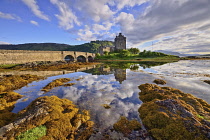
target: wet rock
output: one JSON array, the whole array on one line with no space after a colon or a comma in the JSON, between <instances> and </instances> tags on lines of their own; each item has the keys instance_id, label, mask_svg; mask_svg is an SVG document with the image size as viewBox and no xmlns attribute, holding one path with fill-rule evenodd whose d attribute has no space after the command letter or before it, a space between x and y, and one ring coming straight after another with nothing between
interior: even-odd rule
<instances>
[{"instance_id":1,"label":"wet rock","mask_svg":"<svg viewBox=\"0 0 210 140\"><path fill-rule=\"evenodd\" d=\"M144 102L139 109L140 117L144 125L152 136L156 139L168 139L172 140L183 139L191 140L195 139L204 140L210 139L210 134L209 136L210 130L209 124L210 116L210 105L203 100L195 97L190 94L187 94L177 89L172 88L168 87L160 87L156 85L150 84L144 84L139 86L139 89L142 91L138 94L140 95L140 99Z\"/></svg>"},{"instance_id":2,"label":"wet rock","mask_svg":"<svg viewBox=\"0 0 210 140\"><path fill-rule=\"evenodd\" d=\"M102 106L106 109L110 109L112 107L110 105L106 104L102 104Z\"/></svg>"},{"instance_id":3,"label":"wet rock","mask_svg":"<svg viewBox=\"0 0 210 140\"><path fill-rule=\"evenodd\" d=\"M156 101L154 102L160 106L166 107L168 111L169 111L174 114L180 113L179 114L179 115L185 118L189 117L190 118L194 117L192 116L194 115L183 107L185 106L180 105L176 100L172 99L165 99L167 100L162 100Z\"/></svg>"},{"instance_id":4,"label":"wet rock","mask_svg":"<svg viewBox=\"0 0 210 140\"><path fill-rule=\"evenodd\" d=\"M19 70L39 70L43 71L48 70L64 70L64 69L72 71L72 70L76 70L83 67L87 67L87 65L93 65L93 63L89 63L85 62L84 63L78 62L74 62L58 61L37 61L35 62L31 62L19 65L12 68L12 69Z\"/></svg>"},{"instance_id":5,"label":"wet rock","mask_svg":"<svg viewBox=\"0 0 210 140\"><path fill-rule=\"evenodd\" d=\"M165 85L166 83L166 81L161 79L155 79L153 82L157 84Z\"/></svg>"},{"instance_id":6,"label":"wet rock","mask_svg":"<svg viewBox=\"0 0 210 140\"><path fill-rule=\"evenodd\" d=\"M205 83L210 84L210 80L204 80Z\"/></svg>"},{"instance_id":7,"label":"wet rock","mask_svg":"<svg viewBox=\"0 0 210 140\"><path fill-rule=\"evenodd\" d=\"M79 109L70 101L66 99L60 99L56 96L50 96L52 97L45 96L47 97L42 97L38 98L34 101L25 109L19 112L18 115L19 117L13 122L7 125L0 128L0 139L2 138L11 139L16 137L22 133L30 129L41 125L46 126L47 130L47 134L40 139L44 139L42 140L49 139L86 139L92 132L92 130L93 122L89 121L90 117L89 116L89 112L87 111L83 111L79 114Z\"/></svg>"},{"instance_id":8,"label":"wet rock","mask_svg":"<svg viewBox=\"0 0 210 140\"><path fill-rule=\"evenodd\" d=\"M123 116L121 116L119 121L114 124L113 126L115 130L121 132L125 135L131 134L130 133L134 130L142 129L141 128L141 124L136 120L127 120L127 118Z\"/></svg>"},{"instance_id":9,"label":"wet rock","mask_svg":"<svg viewBox=\"0 0 210 140\"><path fill-rule=\"evenodd\" d=\"M16 114L11 112L17 100L23 97L23 96L17 93L12 91L13 90L18 89L22 87L27 85L29 83L36 80L42 79L44 78L40 76L25 74L27 75L7 75L2 77L0 83L0 127L1 127L9 123L15 119L17 115Z\"/></svg>"},{"instance_id":10,"label":"wet rock","mask_svg":"<svg viewBox=\"0 0 210 140\"><path fill-rule=\"evenodd\" d=\"M44 87L43 87L42 91L46 91L46 92L55 87L61 86L65 84L64 83L68 82L72 79L68 78L62 78L54 80L48 84ZM70 86L73 84L68 85ZM67 84L66 86L68 86Z\"/></svg>"}]
</instances>

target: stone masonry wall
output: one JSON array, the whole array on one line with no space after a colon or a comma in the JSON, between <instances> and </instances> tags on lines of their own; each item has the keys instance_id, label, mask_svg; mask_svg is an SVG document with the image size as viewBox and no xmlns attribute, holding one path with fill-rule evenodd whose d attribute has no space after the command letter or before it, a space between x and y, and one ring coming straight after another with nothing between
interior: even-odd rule
<instances>
[{"instance_id":1,"label":"stone masonry wall","mask_svg":"<svg viewBox=\"0 0 210 140\"><path fill-rule=\"evenodd\" d=\"M94 58L94 54L90 53L83 52L63 51L37 51L19 50L0 50L0 64L15 64L31 62L36 61L57 61L64 60L65 56L69 54L70 55L75 54L79 55L83 55L85 58L88 54L88 56L93 56Z\"/></svg>"}]
</instances>

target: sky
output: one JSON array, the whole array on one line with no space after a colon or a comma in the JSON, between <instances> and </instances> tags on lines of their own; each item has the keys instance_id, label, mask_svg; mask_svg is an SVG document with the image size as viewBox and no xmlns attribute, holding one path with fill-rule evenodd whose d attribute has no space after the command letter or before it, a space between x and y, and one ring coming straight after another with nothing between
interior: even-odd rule
<instances>
[{"instance_id":1,"label":"sky","mask_svg":"<svg viewBox=\"0 0 210 140\"><path fill-rule=\"evenodd\" d=\"M140 51L147 50L164 50L182 53L183 54L210 54L210 0L0 0L0 44L12 44L35 43L61 43L73 45L77 45L96 40L107 40L114 41L115 36L121 32L127 39L127 48L135 47L140 49Z\"/></svg>"}]
</instances>

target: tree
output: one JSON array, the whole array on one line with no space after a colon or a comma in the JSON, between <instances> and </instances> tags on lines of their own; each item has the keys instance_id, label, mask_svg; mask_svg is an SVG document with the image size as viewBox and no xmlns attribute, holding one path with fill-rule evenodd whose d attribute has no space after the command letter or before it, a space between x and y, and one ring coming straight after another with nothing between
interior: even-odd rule
<instances>
[{"instance_id":1,"label":"tree","mask_svg":"<svg viewBox=\"0 0 210 140\"><path fill-rule=\"evenodd\" d=\"M96 57L100 57L100 54L98 53L95 54Z\"/></svg>"},{"instance_id":2,"label":"tree","mask_svg":"<svg viewBox=\"0 0 210 140\"><path fill-rule=\"evenodd\" d=\"M96 43L91 43L92 47L91 49L93 52L97 52L99 48L101 45Z\"/></svg>"},{"instance_id":3,"label":"tree","mask_svg":"<svg viewBox=\"0 0 210 140\"><path fill-rule=\"evenodd\" d=\"M129 56L130 52L127 50L122 50L120 53L121 58L122 57L126 57Z\"/></svg>"},{"instance_id":4,"label":"tree","mask_svg":"<svg viewBox=\"0 0 210 140\"><path fill-rule=\"evenodd\" d=\"M107 56L108 54L108 52L106 51L104 51L104 55Z\"/></svg>"},{"instance_id":5,"label":"tree","mask_svg":"<svg viewBox=\"0 0 210 140\"><path fill-rule=\"evenodd\" d=\"M137 54L141 51L137 48L131 48L127 50L129 51L129 52L133 54Z\"/></svg>"}]
</instances>

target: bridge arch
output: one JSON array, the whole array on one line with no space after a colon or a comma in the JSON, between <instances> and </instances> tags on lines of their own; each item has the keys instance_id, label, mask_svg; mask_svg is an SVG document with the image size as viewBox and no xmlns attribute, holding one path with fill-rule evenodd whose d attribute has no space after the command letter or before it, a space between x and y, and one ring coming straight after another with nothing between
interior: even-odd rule
<instances>
[{"instance_id":1,"label":"bridge arch","mask_svg":"<svg viewBox=\"0 0 210 140\"><path fill-rule=\"evenodd\" d=\"M93 62L94 58L92 56L88 56L88 62Z\"/></svg>"},{"instance_id":2,"label":"bridge arch","mask_svg":"<svg viewBox=\"0 0 210 140\"><path fill-rule=\"evenodd\" d=\"M81 55L77 57L77 61L80 62L87 62L87 60L85 56Z\"/></svg>"},{"instance_id":3,"label":"bridge arch","mask_svg":"<svg viewBox=\"0 0 210 140\"><path fill-rule=\"evenodd\" d=\"M69 62L73 62L74 61L74 57L71 55L66 55L64 59L65 61Z\"/></svg>"}]
</instances>

